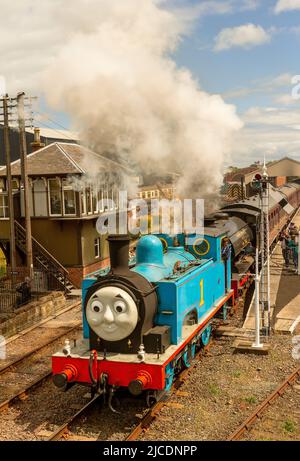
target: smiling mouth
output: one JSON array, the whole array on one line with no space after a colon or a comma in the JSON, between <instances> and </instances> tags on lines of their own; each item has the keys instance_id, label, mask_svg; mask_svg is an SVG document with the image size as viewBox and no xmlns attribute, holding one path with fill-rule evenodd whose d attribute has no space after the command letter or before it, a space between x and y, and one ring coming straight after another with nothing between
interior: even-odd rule
<instances>
[{"instance_id":1,"label":"smiling mouth","mask_svg":"<svg viewBox=\"0 0 300 461\"><path fill-rule=\"evenodd\" d=\"M103 329L106 331L110 332L115 331L118 327L115 325L103 325Z\"/></svg>"}]
</instances>

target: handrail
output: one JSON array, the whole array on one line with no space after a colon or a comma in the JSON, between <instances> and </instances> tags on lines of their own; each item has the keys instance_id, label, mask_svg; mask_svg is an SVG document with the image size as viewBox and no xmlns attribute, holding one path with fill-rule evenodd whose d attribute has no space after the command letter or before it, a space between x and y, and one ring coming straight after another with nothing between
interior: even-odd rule
<instances>
[{"instance_id":1,"label":"handrail","mask_svg":"<svg viewBox=\"0 0 300 461\"><path fill-rule=\"evenodd\" d=\"M64 274L68 274L68 270L58 262L52 254L47 250L33 237L32 236L32 240L39 250L42 253L49 259L50 259L52 263L54 263L55 266L59 268L60 272L63 272ZM26 235L26 231L21 224L17 221L15 221L16 229L16 230L21 231L23 237L27 236Z\"/></svg>"}]
</instances>

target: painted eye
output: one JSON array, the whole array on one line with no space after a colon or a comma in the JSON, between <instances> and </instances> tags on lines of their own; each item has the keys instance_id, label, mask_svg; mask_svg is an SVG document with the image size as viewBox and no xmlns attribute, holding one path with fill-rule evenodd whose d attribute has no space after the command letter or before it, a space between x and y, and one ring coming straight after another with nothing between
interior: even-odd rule
<instances>
[{"instance_id":1,"label":"painted eye","mask_svg":"<svg viewBox=\"0 0 300 461\"><path fill-rule=\"evenodd\" d=\"M127 306L126 306L125 302L121 301L118 301L114 303L114 309L116 313L123 313L127 310Z\"/></svg>"},{"instance_id":2,"label":"painted eye","mask_svg":"<svg viewBox=\"0 0 300 461\"><path fill-rule=\"evenodd\" d=\"M101 302L97 300L94 300L91 304L91 308L93 312L99 313L103 311L103 306Z\"/></svg>"}]
</instances>

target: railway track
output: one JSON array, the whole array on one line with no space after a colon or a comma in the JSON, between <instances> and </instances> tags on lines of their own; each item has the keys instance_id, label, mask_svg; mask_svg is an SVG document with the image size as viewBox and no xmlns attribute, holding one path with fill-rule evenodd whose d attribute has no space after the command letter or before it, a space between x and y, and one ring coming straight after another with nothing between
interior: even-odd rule
<instances>
[{"instance_id":1,"label":"railway track","mask_svg":"<svg viewBox=\"0 0 300 461\"><path fill-rule=\"evenodd\" d=\"M245 433L251 429L258 421L262 419L263 415L278 398L283 396L284 393L295 384L300 377L300 367L299 367L267 397L254 411L232 434L228 437L227 441L236 441L241 439Z\"/></svg>"},{"instance_id":2,"label":"railway track","mask_svg":"<svg viewBox=\"0 0 300 461\"><path fill-rule=\"evenodd\" d=\"M58 325L57 327L49 324L49 338L43 341L23 354L18 350L22 351L22 343L28 334L35 330L35 334L42 337L47 336L47 323L57 319L63 318L64 314L72 313L72 310L80 306L80 303L75 303L55 315L45 320L12 338L8 341L11 349L9 353L10 358L6 359L6 364L0 368L0 389L2 388L0 403L0 412L4 411L20 400L25 400L34 389L42 385L52 376L49 355L45 353L40 360L38 356L36 361L32 363L32 359L39 353L52 347L57 341L81 328L81 322L79 319L76 323L69 327ZM59 334L55 334L57 328ZM21 340L21 344L17 341Z\"/></svg>"},{"instance_id":3,"label":"railway track","mask_svg":"<svg viewBox=\"0 0 300 461\"><path fill-rule=\"evenodd\" d=\"M151 406L137 426L135 426L131 433L126 437L125 441L132 441L136 440L148 429L155 418L159 416L160 411L167 403L169 399L173 394L175 392L179 390L180 388L188 378L192 371L197 365L204 353L209 350L209 346L206 346L205 349L201 349L196 355L190 367L183 370L174 382L170 394L163 393L158 401ZM58 441L64 439L72 438L72 440L97 440L97 437L76 436L76 439L71 432L71 426L81 417L85 415L87 411L93 407L96 402L100 400L101 395L97 395L81 408L47 438L47 441Z\"/></svg>"},{"instance_id":4,"label":"railway track","mask_svg":"<svg viewBox=\"0 0 300 461\"><path fill-rule=\"evenodd\" d=\"M51 341L45 342L34 348L25 354L11 361L6 365L4 367L0 368L0 375L1 375L12 369L14 367L20 364L30 357L34 355L36 353L49 346L57 340L68 334L69 334L75 330L81 328L81 321L77 321L79 322L74 326L63 332L51 339Z\"/></svg>"},{"instance_id":5,"label":"railway track","mask_svg":"<svg viewBox=\"0 0 300 461\"><path fill-rule=\"evenodd\" d=\"M34 389L40 386L52 376L52 372L50 371L38 378L28 385L16 393L8 399L0 403L0 413L6 410L18 401L20 401L25 400Z\"/></svg>"},{"instance_id":6,"label":"railway track","mask_svg":"<svg viewBox=\"0 0 300 461\"><path fill-rule=\"evenodd\" d=\"M84 415L86 411L94 405L96 401L100 400L100 395L96 395L94 398L89 401L80 409L73 415L62 425L48 437L47 441L58 441L62 439L63 438L68 436L70 430L70 426L79 418Z\"/></svg>"},{"instance_id":7,"label":"railway track","mask_svg":"<svg viewBox=\"0 0 300 461\"><path fill-rule=\"evenodd\" d=\"M181 387L187 380L194 369L202 358L204 354L208 351L213 341L211 338L209 345L199 351L196 355L190 367L183 370L179 375L172 385L171 392L168 394L164 394L160 400L158 401L149 409L140 422L125 439L127 441L136 441L140 436L146 432L152 423L159 415L162 409L168 402L171 396L178 391Z\"/></svg>"},{"instance_id":8,"label":"railway track","mask_svg":"<svg viewBox=\"0 0 300 461\"><path fill-rule=\"evenodd\" d=\"M32 348L28 352L22 353L22 346L24 342L24 337L34 332L41 336L45 337L45 329L47 329L47 322L56 321L61 317L80 306L81 302L76 302L52 316L45 319L37 324L32 326L11 338L5 341L6 347L6 353L12 356L12 359L6 358L2 361L7 362L4 366L0 367L0 375L6 372L10 369L26 360L28 358L62 337L67 334L77 329L82 325L80 320L68 328L68 326L62 326L58 324L57 329L52 325L49 329L50 333L53 329L64 330L50 338L50 340L39 342L41 343ZM21 351L17 357L15 351L19 349ZM29 341L32 341L32 337L29 337ZM17 345L20 339L21 344ZM9 348L11 348L12 352L9 352Z\"/></svg>"}]
</instances>

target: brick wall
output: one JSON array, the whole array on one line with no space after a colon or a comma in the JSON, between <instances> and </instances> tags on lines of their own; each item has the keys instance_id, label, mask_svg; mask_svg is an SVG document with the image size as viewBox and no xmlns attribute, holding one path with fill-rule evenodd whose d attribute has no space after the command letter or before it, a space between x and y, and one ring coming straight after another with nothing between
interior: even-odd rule
<instances>
[{"instance_id":1,"label":"brick wall","mask_svg":"<svg viewBox=\"0 0 300 461\"><path fill-rule=\"evenodd\" d=\"M275 187L279 187L283 185L287 182L287 178L284 176L279 176L275 178Z\"/></svg>"},{"instance_id":2,"label":"brick wall","mask_svg":"<svg viewBox=\"0 0 300 461\"><path fill-rule=\"evenodd\" d=\"M104 269L105 268L109 265L110 261L109 258L105 258L105 259L96 262L92 264L88 265L83 268L83 273L84 277L91 273L92 273L100 269Z\"/></svg>"},{"instance_id":3,"label":"brick wall","mask_svg":"<svg viewBox=\"0 0 300 461\"><path fill-rule=\"evenodd\" d=\"M89 274L106 267L109 265L109 258L105 259L86 266L74 267L68 267L67 269L69 273L69 278L72 283L78 288L80 289L83 278L87 276Z\"/></svg>"}]
</instances>

